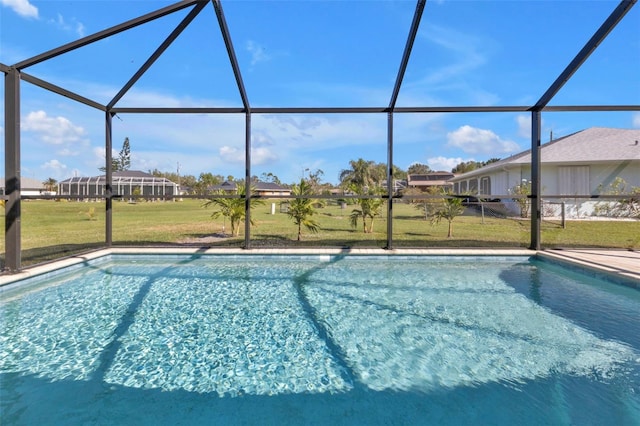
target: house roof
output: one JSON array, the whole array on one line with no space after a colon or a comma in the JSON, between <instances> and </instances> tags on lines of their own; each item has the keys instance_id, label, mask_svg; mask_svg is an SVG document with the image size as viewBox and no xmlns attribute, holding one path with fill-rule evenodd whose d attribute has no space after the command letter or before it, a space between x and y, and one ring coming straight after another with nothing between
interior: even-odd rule
<instances>
[{"instance_id":1,"label":"house roof","mask_svg":"<svg viewBox=\"0 0 640 426\"><path fill-rule=\"evenodd\" d=\"M136 182L152 182L157 183L164 182L168 184L176 184L165 177L158 177L145 172L132 170L128 170L126 171L117 171L112 173L112 182L119 182L127 181ZM101 176L81 177L74 177L66 179L58 183L67 183L106 182L106 175L99 175Z\"/></svg>"},{"instance_id":2,"label":"house roof","mask_svg":"<svg viewBox=\"0 0 640 426\"><path fill-rule=\"evenodd\" d=\"M592 127L552 141L541 146L541 163L546 164L560 163L567 164L590 164L606 162L618 162L631 160L640 161L640 129L624 129L597 127ZM451 180L456 181L486 173L496 169L501 169L510 165L531 164L531 149L530 149L475 170L457 176Z\"/></svg>"},{"instance_id":3,"label":"house roof","mask_svg":"<svg viewBox=\"0 0 640 426\"><path fill-rule=\"evenodd\" d=\"M431 172L427 174L408 174L408 182L413 183L411 182L428 181L440 181L449 179L455 176L453 172L439 171L435 172Z\"/></svg>"},{"instance_id":4,"label":"house roof","mask_svg":"<svg viewBox=\"0 0 640 426\"><path fill-rule=\"evenodd\" d=\"M252 184L256 191L284 192L290 191L291 190L282 186L272 182L268 182L254 181ZM238 185L234 182L226 181L219 185L213 186L210 189L214 191L220 190L227 191L236 191Z\"/></svg>"},{"instance_id":5,"label":"house roof","mask_svg":"<svg viewBox=\"0 0 640 426\"><path fill-rule=\"evenodd\" d=\"M449 179L453 178L455 176L452 172L438 171L436 172L431 172L427 174L408 174L408 180L407 185L411 187L418 187L441 186L445 186L450 185Z\"/></svg>"},{"instance_id":6,"label":"house roof","mask_svg":"<svg viewBox=\"0 0 640 426\"><path fill-rule=\"evenodd\" d=\"M36 190L34 189L40 190L45 188L42 182L36 179L25 177L21 177L21 189L24 190ZM5 181L4 177L0 179L0 188L5 188Z\"/></svg>"}]
</instances>

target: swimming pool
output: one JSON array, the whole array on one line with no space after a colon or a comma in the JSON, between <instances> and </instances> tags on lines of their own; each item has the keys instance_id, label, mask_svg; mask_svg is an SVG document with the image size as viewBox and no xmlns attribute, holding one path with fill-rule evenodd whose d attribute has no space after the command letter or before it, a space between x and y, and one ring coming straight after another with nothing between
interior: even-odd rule
<instances>
[{"instance_id":1,"label":"swimming pool","mask_svg":"<svg viewBox=\"0 0 640 426\"><path fill-rule=\"evenodd\" d=\"M640 291L532 257L264 256L178 255L150 256L112 255L64 271L2 289L0 351L2 424L544 424L638 424L640 420Z\"/></svg>"}]
</instances>

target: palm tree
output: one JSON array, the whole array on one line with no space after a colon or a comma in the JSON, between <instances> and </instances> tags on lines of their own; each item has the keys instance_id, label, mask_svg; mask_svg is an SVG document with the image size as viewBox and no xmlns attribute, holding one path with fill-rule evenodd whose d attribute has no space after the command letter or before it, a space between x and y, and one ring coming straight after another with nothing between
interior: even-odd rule
<instances>
[{"instance_id":1,"label":"palm tree","mask_svg":"<svg viewBox=\"0 0 640 426\"><path fill-rule=\"evenodd\" d=\"M364 233L373 233L373 228L374 218L380 215L384 200L380 198L359 198L356 202L360 208L353 209L350 215L350 222L352 227L357 228L359 219L362 219ZM374 189L364 190L353 185L349 189L359 195L380 195L378 191ZM368 228L366 222L368 217L370 221Z\"/></svg>"},{"instance_id":2,"label":"palm tree","mask_svg":"<svg viewBox=\"0 0 640 426\"><path fill-rule=\"evenodd\" d=\"M368 229L368 233L373 233L374 218L380 216L382 208L384 204L384 199L374 198L376 199L367 199L368 208L366 209L367 215L370 219L369 227Z\"/></svg>"},{"instance_id":3,"label":"palm tree","mask_svg":"<svg viewBox=\"0 0 640 426\"><path fill-rule=\"evenodd\" d=\"M58 183L56 179L49 177L46 181L42 182L43 185L46 191L50 193L55 192Z\"/></svg>"},{"instance_id":4,"label":"palm tree","mask_svg":"<svg viewBox=\"0 0 640 426\"><path fill-rule=\"evenodd\" d=\"M445 198L444 201L437 211L435 211L431 219L433 224L438 223L443 219L448 220L448 233L447 238L453 238L453 230L452 223L455 218L456 217L464 212L465 207L462 204L462 199L460 198L450 197L452 198Z\"/></svg>"},{"instance_id":5,"label":"palm tree","mask_svg":"<svg viewBox=\"0 0 640 426\"><path fill-rule=\"evenodd\" d=\"M287 214L294 222L298 228L297 240L301 241L301 231L303 226L312 233L316 233L319 228L319 224L311 218L315 213L313 206L314 201L309 198L295 198L289 204ZM299 196L305 196L312 195L312 187L305 179L301 179L300 184L294 184L292 187L292 195Z\"/></svg>"},{"instance_id":6,"label":"palm tree","mask_svg":"<svg viewBox=\"0 0 640 426\"><path fill-rule=\"evenodd\" d=\"M351 168L349 169L342 170L339 177L341 182L344 187L348 187L354 185L361 188L367 187L371 187L375 185L374 170L375 163L372 161L367 161L360 158L356 161L352 160L349 163Z\"/></svg>"},{"instance_id":7,"label":"palm tree","mask_svg":"<svg viewBox=\"0 0 640 426\"><path fill-rule=\"evenodd\" d=\"M212 206L218 207L218 209L212 213L211 217L215 219L221 216L228 219L231 225L231 232L232 236L238 236L240 231L240 223L246 218L245 203L245 197L241 197L246 194L246 186L242 183L238 182L237 187L237 194L241 196L240 198L211 198L202 206L206 208ZM262 200L253 200L251 203L251 208L264 203ZM229 195L222 191L218 191L216 195ZM251 225L254 225L253 220L250 220Z\"/></svg>"}]
</instances>

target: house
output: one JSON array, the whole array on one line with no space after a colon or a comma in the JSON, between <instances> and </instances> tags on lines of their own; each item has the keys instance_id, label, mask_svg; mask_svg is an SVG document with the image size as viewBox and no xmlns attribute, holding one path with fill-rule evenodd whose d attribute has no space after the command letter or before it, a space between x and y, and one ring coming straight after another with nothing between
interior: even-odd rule
<instances>
[{"instance_id":1,"label":"house","mask_svg":"<svg viewBox=\"0 0 640 426\"><path fill-rule=\"evenodd\" d=\"M254 181L252 184L255 195L268 197L269 196L291 196L291 190L275 183L269 182ZM208 191L213 192L222 191L229 194L235 194L238 188L236 182L226 181L222 183L222 184L210 187Z\"/></svg>"},{"instance_id":2,"label":"house","mask_svg":"<svg viewBox=\"0 0 640 426\"><path fill-rule=\"evenodd\" d=\"M42 182L32 178L23 177L20 179L21 191L20 190L21 196L30 196L51 195L55 195L55 193L50 192L49 193ZM5 195L6 191L5 181L4 177L0 179L0 195Z\"/></svg>"},{"instance_id":3,"label":"house","mask_svg":"<svg viewBox=\"0 0 640 426\"><path fill-rule=\"evenodd\" d=\"M453 173L444 171L439 171L435 172L431 172L426 174L408 174L407 185L408 188L416 188L423 192L427 192L433 188L440 188L447 189L452 187L451 181L449 180L456 176Z\"/></svg>"},{"instance_id":4,"label":"house","mask_svg":"<svg viewBox=\"0 0 640 426\"><path fill-rule=\"evenodd\" d=\"M562 198L548 200L548 209L542 215L557 215L560 203L565 202L568 217L579 217L593 215L596 204L604 202L593 197L603 193L618 177L626 182L628 188L640 186L640 129L625 129L593 127L552 141L541 146L540 154L541 164L541 195L566 196ZM518 185L531 182L531 150L527 150L479 169L456 176L449 181L453 186L453 193L474 195L480 198L501 199L505 201ZM516 213L518 209L517 202L504 204Z\"/></svg>"},{"instance_id":5,"label":"house","mask_svg":"<svg viewBox=\"0 0 640 426\"><path fill-rule=\"evenodd\" d=\"M125 198L129 198L139 196L145 196L156 197L160 199L171 198L179 194L179 188L177 184L163 177L157 177L141 171L118 171L112 173L112 190L113 194ZM100 198L105 196L106 175L90 177L75 177L69 178L58 183L58 193L62 195Z\"/></svg>"}]
</instances>

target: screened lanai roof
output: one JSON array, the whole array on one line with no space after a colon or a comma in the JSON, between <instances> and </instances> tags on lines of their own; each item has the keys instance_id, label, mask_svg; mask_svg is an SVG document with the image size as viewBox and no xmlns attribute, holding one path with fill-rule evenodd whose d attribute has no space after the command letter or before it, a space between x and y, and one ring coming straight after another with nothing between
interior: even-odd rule
<instances>
[{"instance_id":1,"label":"screened lanai roof","mask_svg":"<svg viewBox=\"0 0 640 426\"><path fill-rule=\"evenodd\" d=\"M112 173L112 181L115 186L121 183L129 183L156 184L161 185L166 184L175 185L175 183L164 177L159 177L140 171L118 171ZM101 175L99 176L75 176L59 182L60 184L75 183L91 183L104 184L106 181L106 175Z\"/></svg>"},{"instance_id":2,"label":"screened lanai roof","mask_svg":"<svg viewBox=\"0 0 640 426\"><path fill-rule=\"evenodd\" d=\"M109 110L116 122L112 127L114 144L130 135L136 152L144 145L145 153L162 172L178 167L197 176L205 168L225 175L243 173L244 113L253 112L251 141L262 156L251 165L269 164L294 176L299 162L313 163L318 147L338 149L341 137L355 147L385 142L385 112L430 112L430 116L396 118L407 129L405 142L416 145L444 141L454 129L470 122L473 128L492 128L494 117L472 116L469 112L503 111L512 113L509 121L523 120L515 114L537 109L551 112L590 111L596 105L607 111L639 111L640 87L636 72L640 67L640 11L633 7L637 1L506 2L408 1L213 1L205 0L126 2L101 1L68 5L65 1L34 2L31 9L11 11L5 4L0 33L0 70L19 69L23 115L23 171L32 175L37 167L45 180L51 170L90 176L100 164L88 164L104 144L99 134L102 111ZM567 126L547 121L557 135L568 134L596 125L631 127L634 120L628 115L602 124L584 115ZM325 177L334 180L344 165L324 163ZM424 158L396 154L395 160L404 168ZM290 158L283 154L301 145L308 154L303 158ZM382 118L354 118L345 114L378 111ZM523 139L522 132L502 131L500 139ZM437 113L466 112L466 118L449 114L445 123ZM385 161L385 147L375 150L376 161ZM61 147L54 163L48 156L53 146ZM223 119L197 113L225 112ZM46 133L61 119L58 134ZM237 170L221 170L233 163ZM317 114L332 113L331 119Z\"/></svg>"},{"instance_id":3,"label":"screened lanai roof","mask_svg":"<svg viewBox=\"0 0 640 426\"><path fill-rule=\"evenodd\" d=\"M118 141L130 136L139 169L240 176L248 183L253 175L271 172L286 173L286 182L293 182L309 170L322 169L331 180L352 160L362 157L387 164L388 193L392 192L391 166L429 160L447 165L470 156L501 157L541 143L541 132L551 127L559 137L593 126L640 127L640 14L635 1L476 1L251 1L187 0L169 4L164 1L103 2L25 1L3 3L0 30L0 72L5 73L4 98L4 172L7 183L6 210L19 215L19 176L53 172L91 176L104 164L111 180L111 159ZM6 238L17 246L20 225L16 217L7 216L8 228L19 229ZM534 185L533 198L540 192Z\"/></svg>"},{"instance_id":4,"label":"screened lanai roof","mask_svg":"<svg viewBox=\"0 0 640 426\"><path fill-rule=\"evenodd\" d=\"M176 107L160 97L144 96L144 91L165 88L166 95L176 91L177 83L188 79L190 84L179 84L182 106L243 107L246 100L254 107L388 107L412 28L416 31L403 83L397 99L397 106L456 106L533 105L617 7L617 1L522 2L330 1L297 2L285 1L207 1L189 0L169 5L163 1L123 2L99 1L86 6L74 5L76 26L93 16L93 26L82 30L50 31L52 36L23 41L27 27L22 20L3 19L1 61L106 106L114 99L113 88L122 88L168 38L176 36L135 82L135 90L126 91L113 107ZM637 92L622 90L609 72L613 66L622 76L637 64L637 30L639 19L637 10L621 21L615 33L607 37L599 51L584 65L604 77L589 94L579 89L593 88L592 74L584 71L573 76L569 85L575 89L558 93L554 105L611 104L613 88L617 104L637 104ZM527 44L512 48L504 41L518 34L527 34ZM108 28L123 31L104 31L104 37L85 36L86 43L75 44L80 34L98 34ZM607 49L607 45L627 41L627 51ZM636 2L621 1L618 19ZM242 99L234 70L240 74L247 99ZM491 76L482 71L488 61L498 65ZM62 2L40 3L41 10L51 3L51 15ZM104 82L102 88L87 85L88 75L95 83ZM187 26L178 35L171 32L182 25ZM229 60L228 47L234 48L234 59ZM471 77L460 72L466 69L475 70ZM28 46L27 51L17 51L19 45ZM221 15L224 20L222 33L219 27ZM456 97L444 97L445 92Z\"/></svg>"}]
</instances>

